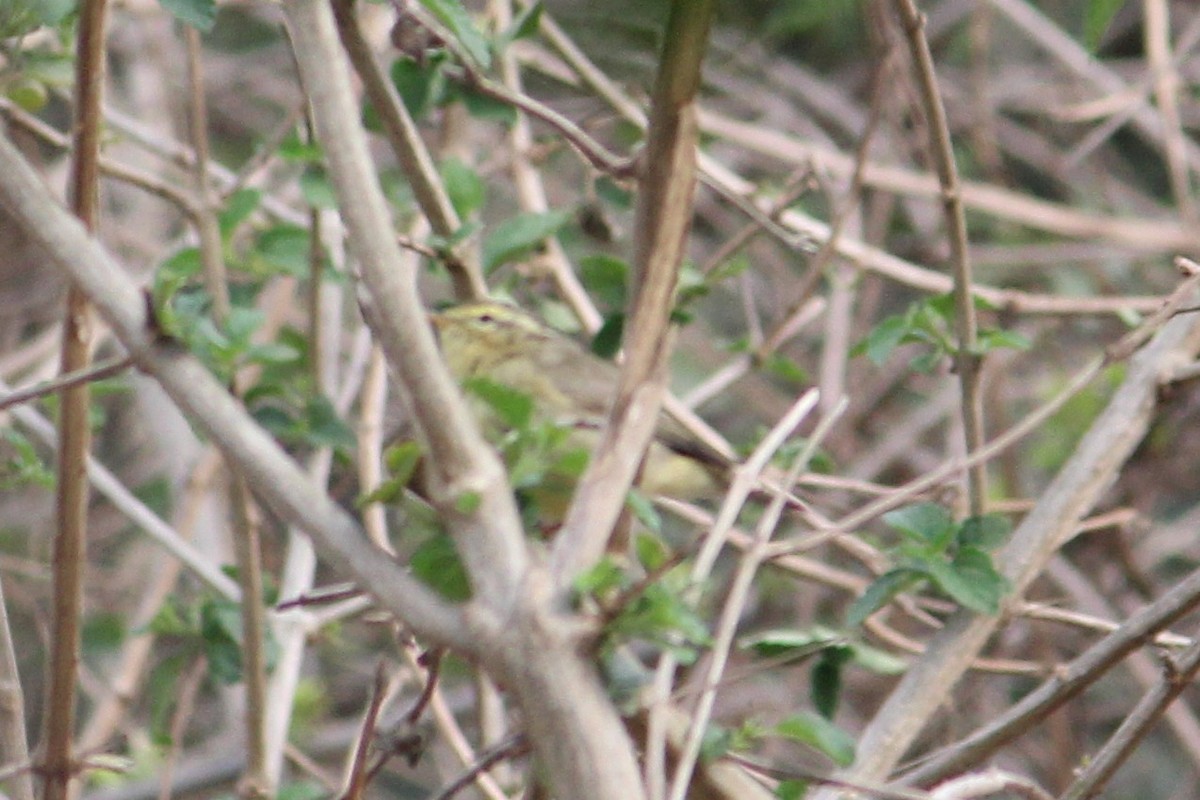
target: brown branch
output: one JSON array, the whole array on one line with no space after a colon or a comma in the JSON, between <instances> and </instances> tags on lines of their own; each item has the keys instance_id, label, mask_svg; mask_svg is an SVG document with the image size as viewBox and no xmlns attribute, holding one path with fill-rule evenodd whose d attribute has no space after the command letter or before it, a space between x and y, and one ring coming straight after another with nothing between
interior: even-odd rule
<instances>
[{"instance_id":1,"label":"brown branch","mask_svg":"<svg viewBox=\"0 0 1200 800\"><path fill-rule=\"evenodd\" d=\"M977 327L967 235L960 185L944 106L938 86L931 53L924 32L924 16L917 10L914 0L895 0L895 7L902 20L916 67L917 81L924 104L930 141L929 147L941 188L941 199L949 237L954 278L954 322L956 335L955 364L959 378L966 451L978 450L985 442L982 400L980 393L980 356L977 352ZM984 513L987 496L987 466L981 463L968 468L968 500L971 515Z\"/></svg>"},{"instance_id":2,"label":"brown branch","mask_svg":"<svg viewBox=\"0 0 1200 800\"><path fill-rule=\"evenodd\" d=\"M421 139L415 123L391 81L383 73L360 29L354 11L355 0L334 0L332 7L342 43L379 118L393 151L413 190L414 195L435 234L447 240L458 232L462 225L438 174L428 149ZM477 258L470 257L466 246L460 245L442 257L455 288L455 296L461 301L485 298L487 291Z\"/></svg>"},{"instance_id":3,"label":"brown branch","mask_svg":"<svg viewBox=\"0 0 1200 800\"><path fill-rule=\"evenodd\" d=\"M607 423L554 545L550 566L560 591L580 572L601 556L623 506L623 500L653 435L665 388L666 364L674 338L669 325L676 287L693 213L698 129L695 104L713 4L707 0L693 4L672 4L653 98L635 215L632 293L624 340L625 360Z\"/></svg>"},{"instance_id":4,"label":"brown branch","mask_svg":"<svg viewBox=\"0 0 1200 800\"><path fill-rule=\"evenodd\" d=\"M89 489L85 465L91 444L89 383L83 382L63 388L60 397L59 439L56 490L56 531L53 549L53 635L50 651L42 768L45 800L65 800L70 796L76 771L73 756L76 692L83 604L83 575L86 557ZM98 167L101 130L101 103L105 78L105 30L107 18L107 0L87 0L81 7L76 47L73 154L69 187L72 210L86 228L93 231L99 222ZM62 375L84 370L90 365L95 341L93 310L86 294L73 284L68 290L60 364Z\"/></svg>"}]
</instances>

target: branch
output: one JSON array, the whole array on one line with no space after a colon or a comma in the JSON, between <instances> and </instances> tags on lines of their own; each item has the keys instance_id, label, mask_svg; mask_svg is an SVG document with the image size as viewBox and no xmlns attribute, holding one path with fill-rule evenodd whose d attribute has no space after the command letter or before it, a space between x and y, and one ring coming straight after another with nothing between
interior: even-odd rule
<instances>
[{"instance_id":1,"label":"branch","mask_svg":"<svg viewBox=\"0 0 1200 800\"><path fill-rule=\"evenodd\" d=\"M1014 587L1009 603L1019 599L1050 558L1072 534L1083 515L1094 506L1146 432L1152 417L1158 388L1164 375L1177 363L1193 359L1200 348L1200 322L1179 315L1166 324L1156 337L1132 358L1123 383L1044 494L1017 529L999 557L999 569ZM999 617L979 616L963 610L955 614L931 641L924 657L915 663L905 675L860 740L858 762L844 774L851 779L880 780L891 771L1000 622Z\"/></svg>"},{"instance_id":2,"label":"branch","mask_svg":"<svg viewBox=\"0 0 1200 800\"><path fill-rule=\"evenodd\" d=\"M140 368L156 378L172 398L245 474L257 494L282 518L296 523L314 538L332 565L360 581L387 608L415 630L432 639L470 654L476 641L462 612L452 608L394 563L381 558L354 521L300 470L202 365L160 334L148 309L146 296L103 248L89 236L86 230L52 199L41 180L4 135L0 138L0 204L92 301Z\"/></svg>"}]
</instances>

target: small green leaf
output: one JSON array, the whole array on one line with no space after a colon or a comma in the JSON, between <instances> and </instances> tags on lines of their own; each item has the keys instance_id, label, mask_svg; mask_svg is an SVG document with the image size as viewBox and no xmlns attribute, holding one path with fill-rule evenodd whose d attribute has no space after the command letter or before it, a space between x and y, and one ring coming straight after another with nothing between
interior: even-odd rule
<instances>
[{"instance_id":1,"label":"small green leaf","mask_svg":"<svg viewBox=\"0 0 1200 800\"><path fill-rule=\"evenodd\" d=\"M337 207L337 197L332 185L323 169L316 167L311 167L301 175L299 183L304 200L310 206L320 209L333 209Z\"/></svg>"},{"instance_id":2,"label":"small green leaf","mask_svg":"<svg viewBox=\"0 0 1200 800\"><path fill-rule=\"evenodd\" d=\"M639 532L635 538L634 545L638 562L648 573L659 569L671 559L671 553L663 540L657 536L644 532Z\"/></svg>"},{"instance_id":3,"label":"small green leaf","mask_svg":"<svg viewBox=\"0 0 1200 800\"><path fill-rule=\"evenodd\" d=\"M461 3L456 0L421 0L422 4L451 32L473 60L485 70L491 66L491 56L487 41L478 29Z\"/></svg>"},{"instance_id":4,"label":"small green leaf","mask_svg":"<svg viewBox=\"0 0 1200 800\"><path fill-rule=\"evenodd\" d=\"M623 309L626 304L630 270L628 263L624 260L616 257L602 254L594 254L579 259L579 271L580 279L593 297L605 306L616 309Z\"/></svg>"},{"instance_id":5,"label":"small green leaf","mask_svg":"<svg viewBox=\"0 0 1200 800\"><path fill-rule=\"evenodd\" d=\"M160 0L160 5L179 21L200 31L206 33L210 31L215 23L217 9L215 0Z\"/></svg>"},{"instance_id":6,"label":"small green leaf","mask_svg":"<svg viewBox=\"0 0 1200 800\"><path fill-rule=\"evenodd\" d=\"M578 576L574 582L574 589L577 594L585 596L600 596L623 587L626 583L624 574L619 566L611 556L605 556L593 567Z\"/></svg>"},{"instance_id":7,"label":"small green leaf","mask_svg":"<svg viewBox=\"0 0 1200 800\"><path fill-rule=\"evenodd\" d=\"M626 499L626 504L641 523L653 534L662 534L662 520L650 499L644 494L636 489L631 489Z\"/></svg>"},{"instance_id":8,"label":"small green leaf","mask_svg":"<svg viewBox=\"0 0 1200 800\"><path fill-rule=\"evenodd\" d=\"M501 37L501 45L506 46L512 42L517 40L531 37L537 33L542 14L543 6L540 0L525 7L513 20L511 24Z\"/></svg>"},{"instance_id":9,"label":"small green leaf","mask_svg":"<svg viewBox=\"0 0 1200 800\"><path fill-rule=\"evenodd\" d=\"M1120 8L1125 4L1125 0L1088 0L1084 7L1083 42L1088 51L1092 53L1096 52L1103 37Z\"/></svg>"},{"instance_id":10,"label":"small green leaf","mask_svg":"<svg viewBox=\"0 0 1200 800\"><path fill-rule=\"evenodd\" d=\"M305 419L309 441L316 446L351 449L355 446L356 438L350 426L339 417L331 402L323 395L314 395L305 403Z\"/></svg>"},{"instance_id":11,"label":"small green leaf","mask_svg":"<svg viewBox=\"0 0 1200 800\"><path fill-rule=\"evenodd\" d=\"M244 188L235 192L227 198L224 207L219 215L219 227L224 238L226 238L259 207L261 200L261 191L254 189Z\"/></svg>"},{"instance_id":12,"label":"small green leaf","mask_svg":"<svg viewBox=\"0 0 1200 800\"><path fill-rule=\"evenodd\" d=\"M483 206L486 196L486 186L476 171L457 158L451 157L442 163L441 172L451 202L460 218L465 220L470 217Z\"/></svg>"},{"instance_id":13,"label":"small green leaf","mask_svg":"<svg viewBox=\"0 0 1200 800\"><path fill-rule=\"evenodd\" d=\"M470 599L471 593L470 582L465 569L450 537L445 534L437 534L428 539L415 550L409 562L409 566L416 577L449 600L459 602Z\"/></svg>"},{"instance_id":14,"label":"small green leaf","mask_svg":"<svg viewBox=\"0 0 1200 800\"><path fill-rule=\"evenodd\" d=\"M534 409L533 399L526 394L484 377L474 377L463 382L463 389L484 401L506 427L521 430L529 427Z\"/></svg>"},{"instance_id":15,"label":"small green leaf","mask_svg":"<svg viewBox=\"0 0 1200 800\"><path fill-rule=\"evenodd\" d=\"M471 514L478 510L481 503L481 496L476 492L465 492L454 499L454 508L457 513L464 514Z\"/></svg>"},{"instance_id":16,"label":"small green leaf","mask_svg":"<svg viewBox=\"0 0 1200 800\"><path fill-rule=\"evenodd\" d=\"M983 355L1001 348L1006 348L1021 351L1028 351L1032 343L1024 336L1016 332L989 328L978 330L975 346L975 354Z\"/></svg>"},{"instance_id":17,"label":"small green leaf","mask_svg":"<svg viewBox=\"0 0 1200 800\"><path fill-rule=\"evenodd\" d=\"M921 573L909 568L898 568L883 574L867 587L866 592L855 601L847 612L845 624L849 627L857 627L868 617L888 603L892 598L914 585L921 578Z\"/></svg>"},{"instance_id":18,"label":"small green leaf","mask_svg":"<svg viewBox=\"0 0 1200 800\"><path fill-rule=\"evenodd\" d=\"M825 648L812 669L811 678L811 695L815 708L821 716L828 720L832 720L836 711L842 686L842 674L844 666L852 657L852 652L847 646Z\"/></svg>"},{"instance_id":19,"label":"small green leaf","mask_svg":"<svg viewBox=\"0 0 1200 800\"><path fill-rule=\"evenodd\" d=\"M963 521L957 536L958 542L962 545L974 547L987 551L992 550L1002 545L1007 539L1012 530L1012 524L1008 517L997 513L970 517Z\"/></svg>"},{"instance_id":20,"label":"small green leaf","mask_svg":"<svg viewBox=\"0 0 1200 800\"><path fill-rule=\"evenodd\" d=\"M531 252L546 239L556 233L570 218L570 212L564 210L539 213L532 212L520 214L500 224L483 242L483 259L485 272L490 273L502 265L518 259Z\"/></svg>"},{"instance_id":21,"label":"small green leaf","mask_svg":"<svg viewBox=\"0 0 1200 800\"><path fill-rule=\"evenodd\" d=\"M850 735L819 715L807 712L787 718L776 726L775 732L791 740L808 745L830 757L839 766L845 767L853 763L855 754L855 743Z\"/></svg>"},{"instance_id":22,"label":"small green leaf","mask_svg":"<svg viewBox=\"0 0 1200 800\"><path fill-rule=\"evenodd\" d=\"M740 648L753 650L758 657L773 658L785 656L799 657L814 654L835 643L843 641L845 637L831 629L820 625L802 629L774 629L743 637L739 642Z\"/></svg>"},{"instance_id":23,"label":"small green leaf","mask_svg":"<svg viewBox=\"0 0 1200 800\"><path fill-rule=\"evenodd\" d=\"M852 351L852 355L865 354L875 365L881 365L886 362L895 348L899 345L910 330L910 324L904 316L893 316L887 318L874 327L869 333L866 339L859 343Z\"/></svg>"},{"instance_id":24,"label":"small green leaf","mask_svg":"<svg viewBox=\"0 0 1200 800\"><path fill-rule=\"evenodd\" d=\"M305 228L288 224L278 224L265 229L258 236L256 242L256 254L262 262L273 270L297 277L307 277L310 271L311 245L310 232Z\"/></svg>"},{"instance_id":25,"label":"small green leaf","mask_svg":"<svg viewBox=\"0 0 1200 800\"><path fill-rule=\"evenodd\" d=\"M920 503L883 514L882 520L890 527L911 539L936 545L940 544L944 547L949 544L955 528L953 520L948 511L941 506L933 503Z\"/></svg>"},{"instance_id":26,"label":"small green leaf","mask_svg":"<svg viewBox=\"0 0 1200 800\"><path fill-rule=\"evenodd\" d=\"M923 569L937 587L962 606L982 614L996 614L1007 583L994 569L987 554L973 548L964 548L952 564L934 560L923 565Z\"/></svg>"},{"instance_id":27,"label":"small green leaf","mask_svg":"<svg viewBox=\"0 0 1200 800\"><path fill-rule=\"evenodd\" d=\"M445 81L442 59L430 59L420 62L409 56L400 56L392 64L390 71L391 80L410 115L417 120L422 119L431 107L440 101L445 92Z\"/></svg>"},{"instance_id":28,"label":"small green leaf","mask_svg":"<svg viewBox=\"0 0 1200 800\"><path fill-rule=\"evenodd\" d=\"M772 352L762 364L762 369L766 372L794 384L802 384L808 381L807 373L796 362L780 353Z\"/></svg>"},{"instance_id":29,"label":"small green leaf","mask_svg":"<svg viewBox=\"0 0 1200 800\"><path fill-rule=\"evenodd\" d=\"M610 359L616 356L621 346L625 316L623 312L617 312L605 318L604 322L593 338L591 344L591 351L602 358Z\"/></svg>"},{"instance_id":30,"label":"small green leaf","mask_svg":"<svg viewBox=\"0 0 1200 800\"><path fill-rule=\"evenodd\" d=\"M421 447L416 441L406 441L391 446L386 449L384 455L384 461L393 479L402 485L407 485L415 474L422 457Z\"/></svg>"},{"instance_id":31,"label":"small green leaf","mask_svg":"<svg viewBox=\"0 0 1200 800\"><path fill-rule=\"evenodd\" d=\"M809 785L806 781L794 779L788 779L780 782L774 792L775 795L778 800L801 800L808 792Z\"/></svg>"},{"instance_id":32,"label":"small green leaf","mask_svg":"<svg viewBox=\"0 0 1200 800\"><path fill-rule=\"evenodd\" d=\"M200 634L203 642L210 675L218 682L229 685L238 682L242 676L242 660L240 643L242 630L240 609L235 603L224 601L213 601L204 604L201 610L201 621Z\"/></svg>"}]
</instances>

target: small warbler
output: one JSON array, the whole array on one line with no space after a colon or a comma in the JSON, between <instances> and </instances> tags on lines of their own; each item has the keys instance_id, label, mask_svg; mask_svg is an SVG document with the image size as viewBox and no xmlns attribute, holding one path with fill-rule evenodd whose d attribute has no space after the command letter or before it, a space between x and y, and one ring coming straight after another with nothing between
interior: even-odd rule
<instances>
[{"instance_id":1,"label":"small warbler","mask_svg":"<svg viewBox=\"0 0 1200 800\"><path fill-rule=\"evenodd\" d=\"M535 419L567 431L566 446L590 453L605 422L618 379L618 366L595 355L571 338L550 328L523 311L498 302L478 302L454 307L432 316L447 365L456 379L469 387L479 379L499 385L531 399ZM642 467L638 485L643 492L686 500L713 496L721 490L730 462L663 413ZM486 433L494 440L503 426L493 414L474 402ZM543 506L560 505L564 509L571 489L560 479L558 491L566 495L562 504L543 502ZM543 520L549 509L541 508Z\"/></svg>"}]
</instances>

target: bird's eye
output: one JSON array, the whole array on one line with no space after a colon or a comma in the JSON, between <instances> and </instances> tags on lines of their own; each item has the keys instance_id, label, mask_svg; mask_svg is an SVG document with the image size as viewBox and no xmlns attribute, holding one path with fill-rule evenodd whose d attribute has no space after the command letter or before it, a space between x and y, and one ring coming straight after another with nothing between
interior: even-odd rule
<instances>
[{"instance_id":1,"label":"bird's eye","mask_svg":"<svg viewBox=\"0 0 1200 800\"><path fill-rule=\"evenodd\" d=\"M481 322L489 323L494 321L494 317L490 314L484 314L479 317Z\"/></svg>"}]
</instances>

